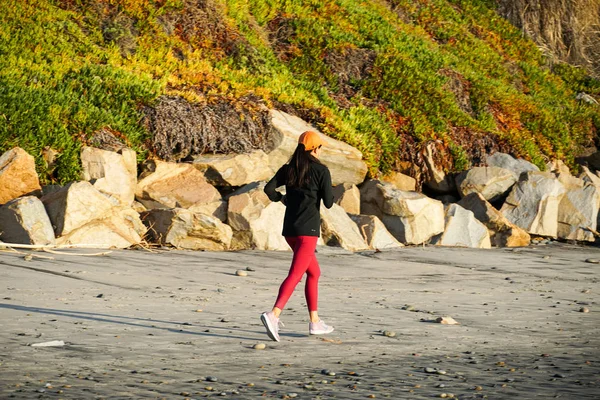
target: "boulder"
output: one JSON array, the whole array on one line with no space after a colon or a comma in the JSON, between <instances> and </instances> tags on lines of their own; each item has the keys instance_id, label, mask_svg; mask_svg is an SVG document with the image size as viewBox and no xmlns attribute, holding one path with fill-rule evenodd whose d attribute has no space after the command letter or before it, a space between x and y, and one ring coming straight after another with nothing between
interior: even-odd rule
<instances>
[{"instance_id":1,"label":"boulder","mask_svg":"<svg viewBox=\"0 0 600 400\"><path fill-rule=\"evenodd\" d=\"M189 210L180 208L175 208L171 209L156 209L144 212L141 214L143 222L148 228L148 233L150 238L153 242L165 245L171 245L177 248L196 250L223 251L230 248L232 237L232 229L227 225L223 223L219 219L209 215L193 212Z\"/></svg>"},{"instance_id":2,"label":"boulder","mask_svg":"<svg viewBox=\"0 0 600 400\"><path fill-rule=\"evenodd\" d=\"M0 208L0 240L4 242L11 243L38 245L51 245L55 244L55 237L52 225L42 202L37 198L33 196L27 196L10 201Z\"/></svg>"},{"instance_id":3,"label":"boulder","mask_svg":"<svg viewBox=\"0 0 600 400\"><path fill-rule=\"evenodd\" d=\"M108 248L127 248L141 243L146 232L146 228L142 222L138 213L130 208L122 206L115 206L102 216L87 223L57 238L56 242L60 245L84 245L93 247Z\"/></svg>"},{"instance_id":4,"label":"boulder","mask_svg":"<svg viewBox=\"0 0 600 400\"><path fill-rule=\"evenodd\" d=\"M95 220L100 219L109 214L118 203L116 200L111 200L96 189L88 182L75 182L68 185L59 190L42 197L42 201L52 224L56 236L63 236Z\"/></svg>"},{"instance_id":5,"label":"boulder","mask_svg":"<svg viewBox=\"0 0 600 400\"><path fill-rule=\"evenodd\" d=\"M594 233L597 228L598 211L600 207L600 193L597 187L592 184L588 184L578 188L569 188L561 200L558 209L558 229L557 234L559 238L571 240L595 242L595 238Z\"/></svg>"},{"instance_id":6,"label":"boulder","mask_svg":"<svg viewBox=\"0 0 600 400\"><path fill-rule=\"evenodd\" d=\"M357 186L349 183L348 183L338 185L333 188L334 202L339 205L349 214L360 214L360 192Z\"/></svg>"},{"instance_id":7,"label":"boulder","mask_svg":"<svg viewBox=\"0 0 600 400\"><path fill-rule=\"evenodd\" d=\"M481 193L485 199L491 202L495 201L503 197L517 181L514 175L511 171L497 167L475 167L467 171L460 173L456 178L456 182L459 193L463 197L471 193L476 192Z\"/></svg>"},{"instance_id":8,"label":"boulder","mask_svg":"<svg viewBox=\"0 0 600 400\"><path fill-rule=\"evenodd\" d=\"M194 157L193 163L194 167L204 174L207 181L213 185L218 186L242 186L253 182L267 180L273 176L273 172L269 165L269 160L266 154L262 150L258 150L247 154L224 154L202 155Z\"/></svg>"},{"instance_id":9,"label":"boulder","mask_svg":"<svg viewBox=\"0 0 600 400\"><path fill-rule=\"evenodd\" d=\"M403 247L401 243L397 241L395 237L389 232L383 223L378 217L371 215L351 215L352 220L356 223L363 237L371 249L387 249Z\"/></svg>"},{"instance_id":10,"label":"boulder","mask_svg":"<svg viewBox=\"0 0 600 400\"><path fill-rule=\"evenodd\" d=\"M393 172L387 174L382 177L381 181L389 183L393 185L397 189L407 191L416 191L416 180L410 176L397 172L393 171Z\"/></svg>"},{"instance_id":11,"label":"boulder","mask_svg":"<svg viewBox=\"0 0 600 400\"><path fill-rule=\"evenodd\" d=\"M436 165L433 154L433 148L434 144L432 142L426 146L426 150L423 159L427 167L424 183L430 189L439 194L446 194L454 192L456 190L455 181L451 176L446 174L443 170Z\"/></svg>"},{"instance_id":12,"label":"boulder","mask_svg":"<svg viewBox=\"0 0 600 400\"><path fill-rule=\"evenodd\" d=\"M493 154L486 157L486 162L488 166L493 167L497 167L512 171L517 181L523 172L536 172L540 169L535 165L525 160L521 159L516 159L508 154L504 153L497 152Z\"/></svg>"},{"instance_id":13,"label":"boulder","mask_svg":"<svg viewBox=\"0 0 600 400\"><path fill-rule=\"evenodd\" d=\"M480 193L475 192L469 194L459 201L458 205L472 212L476 218L489 229L491 245L499 247L517 247L528 246L530 243L530 235L524 230L512 223L501 213L492 206Z\"/></svg>"},{"instance_id":14,"label":"boulder","mask_svg":"<svg viewBox=\"0 0 600 400\"><path fill-rule=\"evenodd\" d=\"M220 201L221 196L218 190L206 181L204 174L196 169L192 164L182 163L175 163L152 160L145 164L146 169L142 174L136 188L136 199L148 209L163 208L188 208L197 204L205 204Z\"/></svg>"},{"instance_id":15,"label":"boulder","mask_svg":"<svg viewBox=\"0 0 600 400\"><path fill-rule=\"evenodd\" d=\"M109 151L91 147L83 146L81 153L81 157L83 173L82 172L83 179L93 184L93 186L101 192L114 197L124 206L129 206L133 203L136 189L137 177L137 167L135 163L136 158L135 151L127 148L123 148L117 152Z\"/></svg>"},{"instance_id":16,"label":"boulder","mask_svg":"<svg viewBox=\"0 0 600 400\"><path fill-rule=\"evenodd\" d=\"M227 222L227 210L228 206L227 201L219 200L214 202L208 203L198 203L188 208L192 212L204 214L213 216L217 218L223 222Z\"/></svg>"},{"instance_id":17,"label":"boulder","mask_svg":"<svg viewBox=\"0 0 600 400\"><path fill-rule=\"evenodd\" d=\"M444 208L442 203L419 193L397 190L390 184L374 180L368 180L361 187L361 214L378 216L389 231L403 244L419 244L444 231Z\"/></svg>"},{"instance_id":18,"label":"boulder","mask_svg":"<svg viewBox=\"0 0 600 400\"><path fill-rule=\"evenodd\" d=\"M341 247L350 251L357 251L369 249L369 247L359 230L357 224L352 220L341 206L335 204L329 209L321 207L321 235L326 245Z\"/></svg>"},{"instance_id":19,"label":"boulder","mask_svg":"<svg viewBox=\"0 0 600 400\"><path fill-rule=\"evenodd\" d=\"M320 160L330 169L333 185L338 185L344 183L358 184L364 181L368 168L362 158L362 153L352 146L322 134L325 144L322 149ZM272 176L283 164L287 163L297 146L299 135L308 130L319 131L312 126L299 118L278 110L271 110L272 124L274 128L270 135L270 142L268 154Z\"/></svg>"},{"instance_id":20,"label":"boulder","mask_svg":"<svg viewBox=\"0 0 600 400\"><path fill-rule=\"evenodd\" d=\"M451 204L446 208L445 219L445 228L443 233L432 240L432 244L444 246L450 246L474 248L491 248L490 236L488 230L485 225L475 218L473 212L465 209L457 204Z\"/></svg>"},{"instance_id":21,"label":"boulder","mask_svg":"<svg viewBox=\"0 0 600 400\"><path fill-rule=\"evenodd\" d=\"M539 172L525 172L514 186L500 211L511 222L524 229L531 234L556 238L557 234L558 208L560 202L566 191L565 187L551 173Z\"/></svg>"},{"instance_id":22,"label":"boulder","mask_svg":"<svg viewBox=\"0 0 600 400\"><path fill-rule=\"evenodd\" d=\"M289 246L282 235L285 206L280 202L271 203L264 191L265 182L255 182L239 189L228 197L227 221L234 231L233 248L237 249L246 248L252 248L262 250L289 250Z\"/></svg>"},{"instance_id":23,"label":"boulder","mask_svg":"<svg viewBox=\"0 0 600 400\"><path fill-rule=\"evenodd\" d=\"M557 159L547 163L546 166L546 171L555 173L556 174L566 174L571 175L570 169L568 167L562 160Z\"/></svg>"},{"instance_id":24,"label":"boulder","mask_svg":"<svg viewBox=\"0 0 600 400\"><path fill-rule=\"evenodd\" d=\"M14 199L27 194L37 194L41 189L37 173L35 167L35 162L34 158L21 148L16 147L0 155L0 204L4 204Z\"/></svg>"},{"instance_id":25,"label":"boulder","mask_svg":"<svg viewBox=\"0 0 600 400\"><path fill-rule=\"evenodd\" d=\"M589 170L586 166L582 166L582 170L583 170L579 177L581 179L585 182L588 183L592 184L598 188L599 190L600 188L600 177L594 173Z\"/></svg>"}]
</instances>

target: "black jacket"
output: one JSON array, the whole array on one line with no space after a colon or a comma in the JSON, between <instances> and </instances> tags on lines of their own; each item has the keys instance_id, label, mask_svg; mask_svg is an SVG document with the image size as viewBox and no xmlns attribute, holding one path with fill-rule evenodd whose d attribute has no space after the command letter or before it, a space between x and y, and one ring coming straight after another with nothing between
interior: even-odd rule
<instances>
[{"instance_id":1,"label":"black jacket","mask_svg":"<svg viewBox=\"0 0 600 400\"><path fill-rule=\"evenodd\" d=\"M320 204L322 199L324 206L331 209L333 202L333 198L331 176L327 167L316 162L312 162L309 169L310 177L310 184L304 188L293 188L286 185L288 164L282 166L264 188L265 192L271 201L276 202L282 199L283 195L274 189L284 185L286 186L286 208L282 236L320 236Z\"/></svg>"}]
</instances>

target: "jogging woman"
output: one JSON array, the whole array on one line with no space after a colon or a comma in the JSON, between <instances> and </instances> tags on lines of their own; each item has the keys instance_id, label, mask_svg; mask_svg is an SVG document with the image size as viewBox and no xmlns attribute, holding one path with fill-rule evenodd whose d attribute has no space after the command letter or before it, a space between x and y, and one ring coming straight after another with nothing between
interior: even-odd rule
<instances>
[{"instance_id":1,"label":"jogging woman","mask_svg":"<svg viewBox=\"0 0 600 400\"><path fill-rule=\"evenodd\" d=\"M295 288L306 272L305 294L310 318L309 333L314 335L331 333L334 328L325 324L318 316L318 280L320 276L320 268L315 255L316 244L320 234L320 204L322 200L325 207L330 208L334 205L330 172L318 159L324 142L318 132L306 131L300 136L298 145L288 164L283 165L263 189L272 202L282 201L286 208L283 227L283 235L293 251L293 260L287 277L280 286L279 293L272 311L263 313L261 319L270 338L275 341L279 341L279 317ZM284 184L286 188L286 196L275 190Z\"/></svg>"}]
</instances>

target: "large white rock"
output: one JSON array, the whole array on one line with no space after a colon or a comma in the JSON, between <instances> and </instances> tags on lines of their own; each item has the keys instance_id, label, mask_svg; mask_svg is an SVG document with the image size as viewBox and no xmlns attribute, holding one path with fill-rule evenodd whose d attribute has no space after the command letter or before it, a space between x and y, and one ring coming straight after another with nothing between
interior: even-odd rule
<instances>
[{"instance_id":1,"label":"large white rock","mask_svg":"<svg viewBox=\"0 0 600 400\"><path fill-rule=\"evenodd\" d=\"M39 245L51 245L55 243L55 237L52 225L42 202L37 198L33 196L27 196L10 201L0 208L0 240L9 243L13 243Z\"/></svg>"},{"instance_id":2,"label":"large white rock","mask_svg":"<svg viewBox=\"0 0 600 400\"><path fill-rule=\"evenodd\" d=\"M41 190L37 173L35 167L35 162L34 158L21 148L16 147L0 155L0 204L4 204L11 200L27 194L33 194Z\"/></svg>"},{"instance_id":3,"label":"large white rock","mask_svg":"<svg viewBox=\"0 0 600 400\"><path fill-rule=\"evenodd\" d=\"M486 162L488 166L503 168L507 170L512 171L517 181L523 172L536 172L540 169L535 165L525 160L521 159L516 159L505 153L497 152L493 154L486 157Z\"/></svg>"},{"instance_id":4,"label":"large white rock","mask_svg":"<svg viewBox=\"0 0 600 400\"><path fill-rule=\"evenodd\" d=\"M474 192L469 194L459 201L458 205L472 212L476 218L486 226L490 234L490 240L493 246L502 247L521 247L530 245L530 236L526 231L512 223L501 213L497 210L479 193Z\"/></svg>"},{"instance_id":5,"label":"large white rock","mask_svg":"<svg viewBox=\"0 0 600 400\"><path fill-rule=\"evenodd\" d=\"M43 197L42 200L54 229L56 237L66 235L92 221L103 218L110 213L113 208L119 203L115 200L112 201L92 186L89 182L84 181L82 182L75 182L68 185L57 191L51 193Z\"/></svg>"},{"instance_id":6,"label":"large white rock","mask_svg":"<svg viewBox=\"0 0 600 400\"><path fill-rule=\"evenodd\" d=\"M368 169L362 158L362 153L352 146L322 134L325 144L322 149L320 160L330 169L333 185L345 183L360 184L364 179ZM287 163L297 146L299 136L307 130L318 131L311 125L299 118L278 110L270 110L274 130L271 134L271 150L268 154L270 167L273 175L283 164Z\"/></svg>"},{"instance_id":7,"label":"large white rock","mask_svg":"<svg viewBox=\"0 0 600 400\"><path fill-rule=\"evenodd\" d=\"M194 205L211 203L221 201L221 196L217 189L206 181L204 174L196 169L192 164L182 163L173 163L154 160L146 163L147 170L142 174L136 190L136 199L148 209L163 208L188 208Z\"/></svg>"},{"instance_id":8,"label":"large white rock","mask_svg":"<svg viewBox=\"0 0 600 400\"><path fill-rule=\"evenodd\" d=\"M257 182L247 185L232 193L228 198L228 224L234 229L234 237L232 246L236 249L251 248L262 250L289 250L289 246L282 235L285 206L280 202L271 203L264 191L265 182Z\"/></svg>"},{"instance_id":9,"label":"large white rock","mask_svg":"<svg viewBox=\"0 0 600 400\"><path fill-rule=\"evenodd\" d=\"M595 241L594 233L597 228L598 211L600 207L600 193L597 187L592 184L588 184L578 188L569 188L561 200L558 209L558 229L557 234L559 238L580 241Z\"/></svg>"},{"instance_id":10,"label":"large white rock","mask_svg":"<svg viewBox=\"0 0 600 400\"><path fill-rule=\"evenodd\" d=\"M395 189L391 184L375 180L368 180L360 187L361 197L361 214L378 216L389 231L403 244L419 244L444 231L444 208L443 203L416 192L403 191Z\"/></svg>"},{"instance_id":11,"label":"large white rock","mask_svg":"<svg viewBox=\"0 0 600 400\"><path fill-rule=\"evenodd\" d=\"M351 219L343 208L336 203L329 209L321 207L321 235L325 243L330 246L337 246L352 251L367 250L369 247L359 230L357 224Z\"/></svg>"},{"instance_id":12,"label":"large white rock","mask_svg":"<svg viewBox=\"0 0 600 400\"><path fill-rule=\"evenodd\" d=\"M490 236L487 227L474 217L473 212L465 209L457 204L452 204L447 207L445 215L445 227L444 232L433 240L432 243L437 245L476 248L491 248Z\"/></svg>"},{"instance_id":13,"label":"large white rock","mask_svg":"<svg viewBox=\"0 0 600 400\"><path fill-rule=\"evenodd\" d=\"M137 167L135 163L135 151L127 148L123 148L118 152L109 151L91 147L83 146L81 153L82 168L83 170L82 175L83 179L93 184L93 186L101 192L114 197L124 206L129 206L133 203L135 194L137 179Z\"/></svg>"},{"instance_id":14,"label":"large white rock","mask_svg":"<svg viewBox=\"0 0 600 400\"><path fill-rule=\"evenodd\" d=\"M349 214L360 214L360 192L357 186L349 183L345 183L333 187L334 202L339 205Z\"/></svg>"},{"instance_id":15,"label":"large white rock","mask_svg":"<svg viewBox=\"0 0 600 400\"><path fill-rule=\"evenodd\" d=\"M462 172L456 178L456 182L459 193L463 197L470 193L477 192L482 194L485 199L492 202L499 199L507 193L517 180L511 171L497 167L475 167L467 171Z\"/></svg>"},{"instance_id":16,"label":"large white rock","mask_svg":"<svg viewBox=\"0 0 600 400\"><path fill-rule=\"evenodd\" d=\"M147 231L137 212L130 208L122 206L115 206L102 216L83 225L57 238L56 243L62 245L81 245L114 248L127 248L141 243Z\"/></svg>"},{"instance_id":17,"label":"large white rock","mask_svg":"<svg viewBox=\"0 0 600 400\"><path fill-rule=\"evenodd\" d=\"M155 209L142 213L142 218L148 229L149 238L154 242L183 249L199 250L220 251L229 249L232 238L232 229L217 218L212 216L200 213L196 213L186 209L178 208L172 209Z\"/></svg>"},{"instance_id":18,"label":"large white rock","mask_svg":"<svg viewBox=\"0 0 600 400\"><path fill-rule=\"evenodd\" d=\"M397 241L395 237L389 232L383 223L378 217L371 215L351 215L352 220L356 223L363 237L371 249L389 249L403 247L401 243Z\"/></svg>"},{"instance_id":19,"label":"large white rock","mask_svg":"<svg viewBox=\"0 0 600 400\"><path fill-rule=\"evenodd\" d=\"M511 222L522 228L531 234L556 238L558 227L558 207L560 202L566 191L563 185L551 173L537 172L527 172L522 174L520 180L514 185L512 190L501 209L502 214Z\"/></svg>"},{"instance_id":20,"label":"large white rock","mask_svg":"<svg viewBox=\"0 0 600 400\"><path fill-rule=\"evenodd\" d=\"M269 165L269 159L262 149L245 154L217 154L211 155L207 154L194 157L193 165L204 174L207 181L216 186L241 186L259 181L267 180L272 177L273 172Z\"/></svg>"}]
</instances>

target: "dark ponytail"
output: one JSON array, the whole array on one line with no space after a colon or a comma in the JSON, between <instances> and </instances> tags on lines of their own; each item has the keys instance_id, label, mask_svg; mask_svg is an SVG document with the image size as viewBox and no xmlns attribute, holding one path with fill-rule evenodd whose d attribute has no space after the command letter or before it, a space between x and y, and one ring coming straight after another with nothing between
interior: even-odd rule
<instances>
[{"instance_id":1,"label":"dark ponytail","mask_svg":"<svg viewBox=\"0 0 600 400\"><path fill-rule=\"evenodd\" d=\"M311 154L311 151L306 151L304 145L299 143L288 164L287 173L287 184L291 187L298 188L307 187L310 182L311 177L309 171L310 163L320 163L318 159Z\"/></svg>"}]
</instances>

